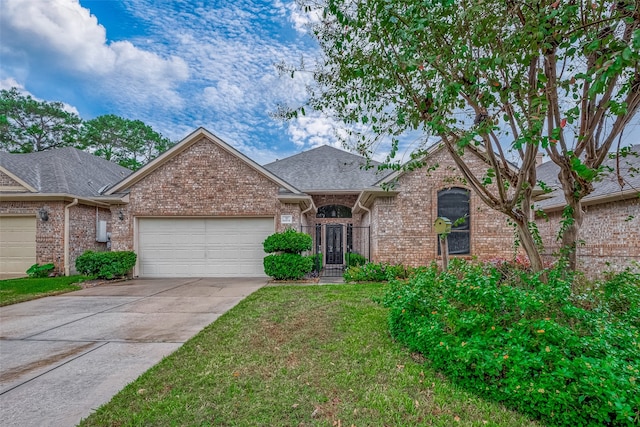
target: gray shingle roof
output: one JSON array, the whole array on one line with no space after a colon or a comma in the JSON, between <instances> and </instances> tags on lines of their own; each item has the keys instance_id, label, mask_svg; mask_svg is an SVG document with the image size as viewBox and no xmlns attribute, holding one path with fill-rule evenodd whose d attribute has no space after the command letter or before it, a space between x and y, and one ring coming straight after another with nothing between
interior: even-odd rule
<instances>
[{"instance_id":1,"label":"gray shingle roof","mask_svg":"<svg viewBox=\"0 0 640 427\"><path fill-rule=\"evenodd\" d=\"M378 172L377 167L378 162L370 162L375 167L367 169L362 168L366 163L366 158L326 145L324 145L263 166L264 168L304 192L326 190L359 191L372 186L383 177L390 171Z\"/></svg>"},{"instance_id":2,"label":"gray shingle roof","mask_svg":"<svg viewBox=\"0 0 640 427\"><path fill-rule=\"evenodd\" d=\"M93 197L101 195L99 190L105 186L114 184L130 174L130 170L86 152L70 147L25 154L12 154L0 151L0 165L37 190L41 193L63 193L83 197Z\"/></svg>"},{"instance_id":3,"label":"gray shingle roof","mask_svg":"<svg viewBox=\"0 0 640 427\"><path fill-rule=\"evenodd\" d=\"M613 169L613 172L605 172L594 185L594 190L589 196L585 197L584 201L588 201L602 197L633 190L640 193L640 145L635 145L630 148L636 155L631 154L620 158L620 173L623 179L624 184L621 188L618 178L616 168L616 159L607 159L602 163L605 167ZM564 205L565 201L558 175L559 167L554 163L550 161L544 163L537 168L537 178L555 191L546 195L552 197L536 202L536 207L544 209L548 207Z\"/></svg>"}]
</instances>

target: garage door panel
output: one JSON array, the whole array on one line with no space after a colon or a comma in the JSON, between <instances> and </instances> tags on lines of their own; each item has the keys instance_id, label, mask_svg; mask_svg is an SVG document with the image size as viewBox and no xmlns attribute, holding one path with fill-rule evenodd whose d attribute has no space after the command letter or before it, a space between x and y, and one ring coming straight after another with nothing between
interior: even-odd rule
<instances>
[{"instance_id":1,"label":"garage door panel","mask_svg":"<svg viewBox=\"0 0 640 427\"><path fill-rule=\"evenodd\" d=\"M139 276L156 277L231 277L233 276L264 277L264 271L262 261L265 255L262 248L262 243L266 237L274 232L274 218L141 218L138 225L139 235Z\"/></svg>"},{"instance_id":2,"label":"garage door panel","mask_svg":"<svg viewBox=\"0 0 640 427\"><path fill-rule=\"evenodd\" d=\"M0 273L7 275L24 275L27 269L32 265L36 263L36 217L14 217L2 216L0 219Z\"/></svg>"}]
</instances>

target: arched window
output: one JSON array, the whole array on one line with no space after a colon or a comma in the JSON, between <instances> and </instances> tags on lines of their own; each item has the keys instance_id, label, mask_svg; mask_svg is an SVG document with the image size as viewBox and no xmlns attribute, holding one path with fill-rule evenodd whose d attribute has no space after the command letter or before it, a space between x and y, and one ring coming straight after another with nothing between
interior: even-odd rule
<instances>
[{"instance_id":1,"label":"arched window","mask_svg":"<svg viewBox=\"0 0 640 427\"><path fill-rule=\"evenodd\" d=\"M438 192L438 217L446 217L452 222L452 230L448 237L448 246L450 254L463 255L470 254L470 194L468 189L454 187L449 189L442 190ZM438 252L440 255L440 247L438 238Z\"/></svg>"},{"instance_id":2,"label":"arched window","mask_svg":"<svg viewBox=\"0 0 640 427\"><path fill-rule=\"evenodd\" d=\"M318 218L352 218L352 211L349 207L341 205L328 205L318 208L316 216Z\"/></svg>"}]
</instances>

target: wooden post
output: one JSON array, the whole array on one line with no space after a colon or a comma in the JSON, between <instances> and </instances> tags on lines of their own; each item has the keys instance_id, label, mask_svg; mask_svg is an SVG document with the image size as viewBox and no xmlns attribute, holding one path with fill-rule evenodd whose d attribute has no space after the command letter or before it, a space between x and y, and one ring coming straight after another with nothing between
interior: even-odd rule
<instances>
[{"instance_id":1,"label":"wooden post","mask_svg":"<svg viewBox=\"0 0 640 427\"><path fill-rule=\"evenodd\" d=\"M447 271L448 267L448 241L447 234L445 233L439 235L440 239L442 257L443 267L443 271Z\"/></svg>"}]
</instances>

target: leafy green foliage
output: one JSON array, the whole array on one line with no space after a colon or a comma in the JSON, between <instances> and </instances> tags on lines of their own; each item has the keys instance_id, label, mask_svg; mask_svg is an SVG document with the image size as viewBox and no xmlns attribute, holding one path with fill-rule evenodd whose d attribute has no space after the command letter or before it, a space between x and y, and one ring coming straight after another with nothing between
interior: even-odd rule
<instances>
[{"instance_id":1,"label":"leafy green foliage","mask_svg":"<svg viewBox=\"0 0 640 427\"><path fill-rule=\"evenodd\" d=\"M111 279L124 276L134 267L137 257L133 251L124 251L102 252L87 251L75 259L76 270L82 274L97 278Z\"/></svg>"},{"instance_id":2,"label":"leafy green foliage","mask_svg":"<svg viewBox=\"0 0 640 427\"><path fill-rule=\"evenodd\" d=\"M349 252L345 254L345 261L347 266L361 266L367 263L368 262L367 258L360 254L356 252Z\"/></svg>"},{"instance_id":3,"label":"leafy green foliage","mask_svg":"<svg viewBox=\"0 0 640 427\"><path fill-rule=\"evenodd\" d=\"M464 386L482 395L539 418L552 425L568 426L583 425L607 425L630 426L639 423L640 399L637 382L640 371L640 317L637 310L640 298L637 288L639 275L627 271L595 287L596 294L577 295L571 291L573 278L560 268L547 271L548 283L543 283L537 274L527 274L524 281L505 281L501 272L492 265L472 264L455 258L446 272L441 272L434 266L418 274L407 283L393 282L383 302L389 309L389 323L392 335L413 350L421 352L433 365ZM596 301L590 309L583 308L573 301L579 298Z\"/></svg>"},{"instance_id":4,"label":"leafy green foliage","mask_svg":"<svg viewBox=\"0 0 640 427\"><path fill-rule=\"evenodd\" d=\"M312 271L314 266L314 261L312 257L302 255L294 253L284 253L268 255L264 258L263 262L265 273L269 276L277 280L299 280Z\"/></svg>"},{"instance_id":5,"label":"leafy green foliage","mask_svg":"<svg viewBox=\"0 0 640 427\"><path fill-rule=\"evenodd\" d=\"M104 115L91 120L84 122L79 137L79 148L92 153L107 160L112 161L132 170L138 169L172 146L172 142L139 120L131 120L113 115Z\"/></svg>"},{"instance_id":6,"label":"leafy green foliage","mask_svg":"<svg viewBox=\"0 0 640 427\"><path fill-rule=\"evenodd\" d=\"M345 282L380 282L397 279L407 279L422 269L420 268L407 267L400 264L396 265L392 265L385 263L367 263L363 265L353 266L347 267L343 275Z\"/></svg>"},{"instance_id":7,"label":"leafy green foliage","mask_svg":"<svg viewBox=\"0 0 640 427\"><path fill-rule=\"evenodd\" d=\"M172 142L139 120L131 120L113 115L105 115L85 122L74 113L66 111L63 103L57 102L38 101L27 95L22 95L16 87L9 90L0 90L0 151L19 153L29 153L67 146L73 146L119 164L132 170L136 170L172 146Z\"/></svg>"},{"instance_id":8,"label":"leafy green foliage","mask_svg":"<svg viewBox=\"0 0 640 427\"><path fill-rule=\"evenodd\" d=\"M34 100L30 95L22 95L16 87L9 90L0 90L0 150L15 153L25 153L36 152L75 144L82 120L76 114L66 111L64 105L60 102L50 102Z\"/></svg>"},{"instance_id":9,"label":"leafy green foliage","mask_svg":"<svg viewBox=\"0 0 640 427\"><path fill-rule=\"evenodd\" d=\"M288 253L299 253L305 251L311 250L312 246L312 238L308 234L299 232L293 229L287 229L286 231L270 235L263 243L264 251L267 253L281 252Z\"/></svg>"},{"instance_id":10,"label":"leafy green foliage","mask_svg":"<svg viewBox=\"0 0 640 427\"><path fill-rule=\"evenodd\" d=\"M313 268L312 271L319 272L322 270L323 266L323 254L321 253L316 253L318 254L313 254L308 256L312 261Z\"/></svg>"},{"instance_id":11,"label":"leafy green foliage","mask_svg":"<svg viewBox=\"0 0 640 427\"><path fill-rule=\"evenodd\" d=\"M48 277L50 273L52 273L55 267L54 264L51 263L40 265L36 263L29 268L26 272L29 277L34 278L41 278Z\"/></svg>"}]
</instances>

